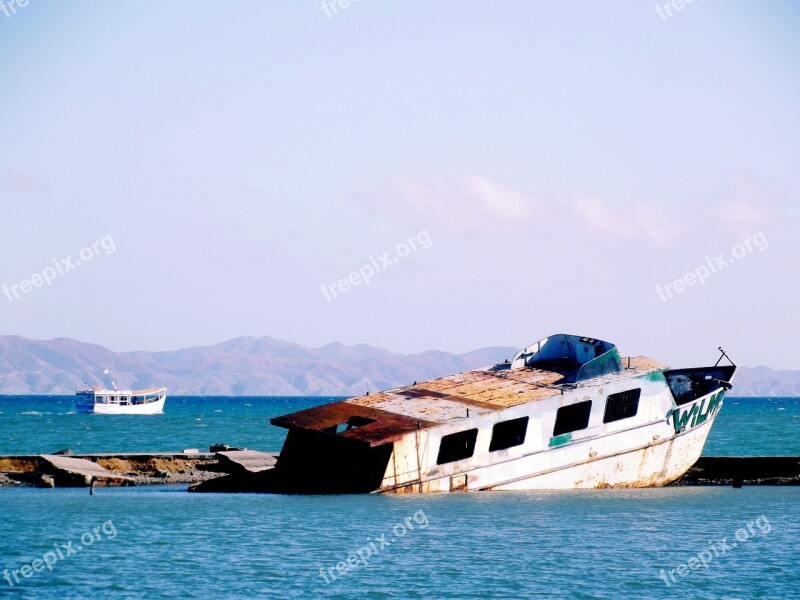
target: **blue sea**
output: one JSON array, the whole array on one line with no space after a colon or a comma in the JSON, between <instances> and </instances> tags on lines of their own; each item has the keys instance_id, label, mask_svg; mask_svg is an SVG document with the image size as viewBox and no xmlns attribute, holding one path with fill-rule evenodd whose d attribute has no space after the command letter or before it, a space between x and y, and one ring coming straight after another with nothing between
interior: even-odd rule
<instances>
[{"instance_id":1,"label":"blue sea","mask_svg":"<svg viewBox=\"0 0 800 600\"><path fill-rule=\"evenodd\" d=\"M188 494L184 485L97 489L93 497L84 489L2 488L0 496L0 597L17 598L531 598L792 598L800 591L800 487L708 487L560 492L486 493L409 496L296 496ZM314 398L169 398L164 415L132 418L72 414L71 397L0 397L0 454L49 452L70 447L75 452L171 451L220 443L279 451L284 433L268 424L269 418L331 399ZM800 455L800 399L726 399L706 447L707 455Z\"/></svg>"},{"instance_id":2,"label":"blue sea","mask_svg":"<svg viewBox=\"0 0 800 600\"><path fill-rule=\"evenodd\" d=\"M114 452L168 452L194 448L207 451L211 444L220 443L266 451L280 451L286 430L269 425L270 418L339 399L330 397L168 397L164 414L140 417L76 414L71 396L0 396L0 454L38 454L70 449L75 453ZM703 454L714 456L742 456L800 455L800 398L742 398L728 397L713 426Z\"/></svg>"}]
</instances>

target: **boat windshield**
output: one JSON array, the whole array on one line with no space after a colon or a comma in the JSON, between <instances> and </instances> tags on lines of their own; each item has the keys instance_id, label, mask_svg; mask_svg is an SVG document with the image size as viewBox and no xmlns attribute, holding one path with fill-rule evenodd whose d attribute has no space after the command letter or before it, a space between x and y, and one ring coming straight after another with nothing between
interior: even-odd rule
<instances>
[{"instance_id":1,"label":"boat windshield","mask_svg":"<svg viewBox=\"0 0 800 600\"><path fill-rule=\"evenodd\" d=\"M622 363L616 347L611 343L591 338L565 334L558 334L543 339L517 353L511 364L511 369L534 368L563 374L565 383L576 382L623 370Z\"/></svg>"}]
</instances>

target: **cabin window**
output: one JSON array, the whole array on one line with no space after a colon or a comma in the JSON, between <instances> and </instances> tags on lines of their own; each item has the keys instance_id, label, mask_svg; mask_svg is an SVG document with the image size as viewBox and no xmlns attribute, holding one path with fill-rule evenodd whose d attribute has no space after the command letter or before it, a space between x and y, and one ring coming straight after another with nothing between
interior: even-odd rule
<instances>
[{"instance_id":1,"label":"cabin window","mask_svg":"<svg viewBox=\"0 0 800 600\"><path fill-rule=\"evenodd\" d=\"M375 422L375 420L359 416L352 416L346 421L333 426L321 430L327 433L338 434Z\"/></svg>"},{"instance_id":2,"label":"cabin window","mask_svg":"<svg viewBox=\"0 0 800 600\"><path fill-rule=\"evenodd\" d=\"M492 452L518 446L523 444L525 440L529 417L524 417L496 423L493 427L489 451Z\"/></svg>"},{"instance_id":3,"label":"cabin window","mask_svg":"<svg viewBox=\"0 0 800 600\"><path fill-rule=\"evenodd\" d=\"M556 436L587 428L588 426L592 402L589 400L566 406L559 408L557 412L553 435Z\"/></svg>"},{"instance_id":4,"label":"cabin window","mask_svg":"<svg viewBox=\"0 0 800 600\"><path fill-rule=\"evenodd\" d=\"M442 438L437 459L439 465L456 461L471 457L474 452L478 430L475 428L468 430L448 435Z\"/></svg>"},{"instance_id":5,"label":"cabin window","mask_svg":"<svg viewBox=\"0 0 800 600\"><path fill-rule=\"evenodd\" d=\"M636 415L638 411L638 406L641 392L640 388L633 389L609 395L606 402L604 417L603 422L608 423L632 417Z\"/></svg>"}]
</instances>

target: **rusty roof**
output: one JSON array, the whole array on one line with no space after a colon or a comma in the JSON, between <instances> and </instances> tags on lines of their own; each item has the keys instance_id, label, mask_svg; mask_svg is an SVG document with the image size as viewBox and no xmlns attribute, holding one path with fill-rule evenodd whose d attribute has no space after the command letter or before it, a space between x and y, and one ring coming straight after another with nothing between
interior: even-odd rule
<instances>
[{"instance_id":1,"label":"rusty roof","mask_svg":"<svg viewBox=\"0 0 800 600\"><path fill-rule=\"evenodd\" d=\"M644 357L631 357L629 367L620 372L573 384L565 384L562 374L528 367L510 370L474 370L412 385L315 407L272 419L273 425L289 428L300 428L320 431L334 428L355 418L359 424L340 432L338 436L377 445L393 441L409 431L436 426L453 420L503 409L530 402L539 401L562 393L565 386L569 389L595 386L619 379L626 379L668 368L663 363Z\"/></svg>"}]
</instances>

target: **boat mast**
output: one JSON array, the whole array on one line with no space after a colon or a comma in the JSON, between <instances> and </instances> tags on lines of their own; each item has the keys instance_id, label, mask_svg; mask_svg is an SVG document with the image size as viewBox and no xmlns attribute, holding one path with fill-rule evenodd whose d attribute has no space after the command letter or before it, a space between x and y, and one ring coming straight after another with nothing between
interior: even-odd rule
<instances>
[{"instance_id":1,"label":"boat mast","mask_svg":"<svg viewBox=\"0 0 800 600\"><path fill-rule=\"evenodd\" d=\"M112 376L111 385L114 391L118 391L116 384L115 365L112 361ZM109 374L109 373L108 368L104 369L104 374Z\"/></svg>"}]
</instances>

